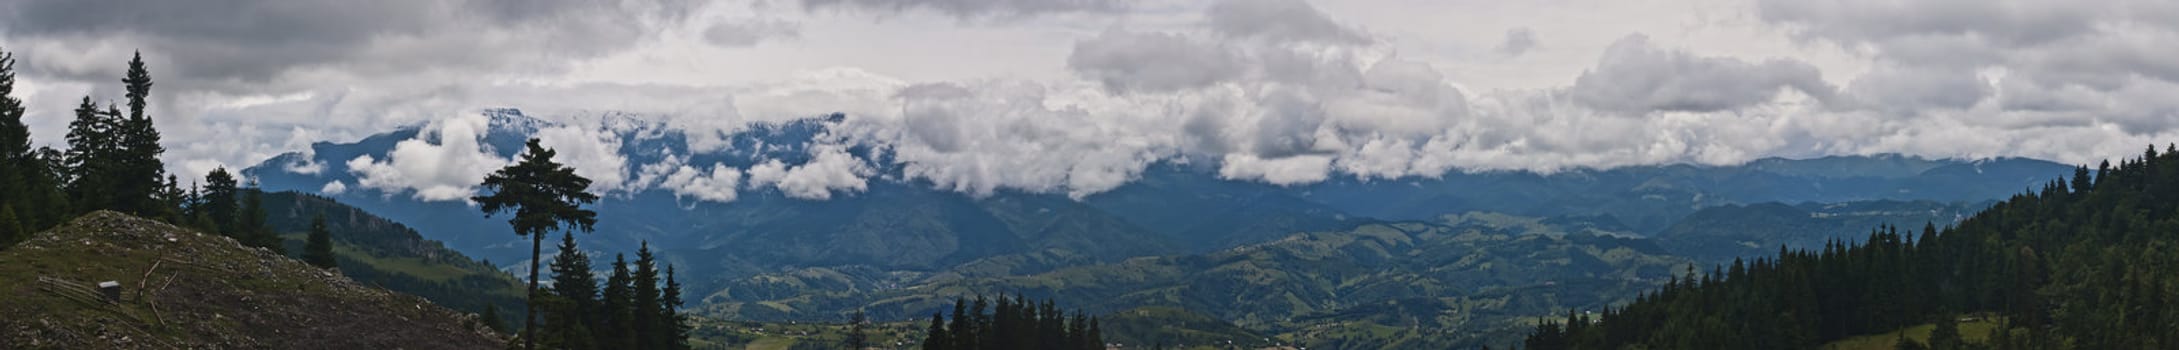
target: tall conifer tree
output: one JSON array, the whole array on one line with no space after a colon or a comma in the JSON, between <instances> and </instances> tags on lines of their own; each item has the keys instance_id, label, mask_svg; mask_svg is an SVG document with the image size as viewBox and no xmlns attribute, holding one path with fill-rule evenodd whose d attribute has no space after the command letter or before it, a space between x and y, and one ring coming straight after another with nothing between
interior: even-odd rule
<instances>
[{"instance_id":1,"label":"tall conifer tree","mask_svg":"<svg viewBox=\"0 0 2179 350\"><path fill-rule=\"evenodd\" d=\"M603 311L602 328L594 330L601 348L632 349L637 346L633 328L634 297L632 275L624 255L617 254L612 269L601 292L601 304Z\"/></svg>"},{"instance_id":2,"label":"tall conifer tree","mask_svg":"<svg viewBox=\"0 0 2179 350\"><path fill-rule=\"evenodd\" d=\"M639 349L659 349L664 347L665 332L667 324L661 317L664 309L660 304L662 294L659 288L659 272L656 265L655 257L648 248L648 243L644 242L638 250L638 258L635 262L632 280L633 287L634 315L633 326Z\"/></svg>"},{"instance_id":3,"label":"tall conifer tree","mask_svg":"<svg viewBox=\"0 0 2179 350\"><path fill-rule=\"evenodd\" d=\"M529 279L531 292L524 329L525 348L535 349L535 324L539 261L543 235L550 231L565 228L590 232L596 223L596 213L581 206L597 201L597 196L586 191L592 181L576 174L573 169L553 161L556 151L542 147L539 139L533 138L528 141L521 161L498 170L487 176L480 185L493 194L471 197L488 217L495 213L513 211L508 223L518 235L527 236L532 240L532 254Z\"/></svg>"}]
</instances>

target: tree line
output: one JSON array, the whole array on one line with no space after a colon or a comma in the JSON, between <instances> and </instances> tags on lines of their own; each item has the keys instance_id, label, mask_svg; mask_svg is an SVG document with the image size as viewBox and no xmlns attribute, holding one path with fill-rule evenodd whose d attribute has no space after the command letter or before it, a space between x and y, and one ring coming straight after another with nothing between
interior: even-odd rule
<instances>
[{"instance_id":1,"label":"tree line","mask_svg":"<svg viewBox=\"0 0 2179 350\"><path fill-rule=\"evenodd\" d=\"M972 303L965 298L957 299L954 304L950 322L938 313L933 313L921 350L994 350L1017 349L1088 350L1105 348L1098 319L1078 312L1071 315L1059 309L1054 301L1047 299L1040 303L1023 297L999 297L995 302L979 296ZM853 349L863 348L851 343Z\"/></svg>"},{"instance_id":2,"label":"tree line","mask_svg":"<svg viewBox=\"0 0 2179 350\"><path fill-rule=\"evenodd\" d=\"M1860 243L1831 243L1819 250L1780 250L1779 255L1715 268L1705 275L1692 272L1624 306L1543 322L1520 344L1531 350L1586 349L1751 349L1810 348L1852 336L1883 333L1915 325L1934 324L1935 330L1926 342L1901 338L1896 345L1903 349L2147 349L2179 347L2179 273L2179 147L2168 146L2161 154L2152 146L2140 158L2076 169L2074 176L2013 197L1951 227L1924 226L1918 234L1893 227L1879 228ZM1956 321L1968 314L1991 315L1998 324L1985 341L1965 341Z\"/></svg>"},{"instance_id":3,"label":"tree line","mask_svg":"<svg viewBox=\"0 0 2179 350\"><path fill-rule=\"evenodd\" d=\"M616 254L609 273L601 285L594 275L588 254L582 251L571 234L565 234L551 266L553 284L537 302L540 307L542 330L537 337L545 348L560 349L689 349L687 338L692 330L679 310L682 305L682 291L672 266L665 266L662 277L660 267L646 242L638 251L636 259L631 265L623 255Z\"/></svg>"},{"instance_id":4,"label":"tree line","mask_svg":"<svg viewBox=\"0 0 2179 350\"><path fill-rule=\"evenodd\" d=\"M281 239L267 225L261 190L240 187L237 178L223 168L209 172L202 187L193 182L185 191L177 176L166 173L160 134L147 110L154 82L140 52L129 60L123 82L126 110L109 100L103 108L88 94L79 101L65 136L66 150L33 146L33 138L24 119L28 107L13 94L16 81L14 54L0 49L0 192L7 195L0 199L0 247L9 246L74 217L96 210L111 210L231 237L250 246L282 251Z\"/></svg>"}]
</instances>

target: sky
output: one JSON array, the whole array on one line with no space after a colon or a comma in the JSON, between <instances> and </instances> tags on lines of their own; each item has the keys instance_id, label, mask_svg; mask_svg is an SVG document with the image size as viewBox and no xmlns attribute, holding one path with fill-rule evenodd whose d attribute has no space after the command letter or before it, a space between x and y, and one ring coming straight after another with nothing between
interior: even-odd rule
<instances>
[{"instance_id":1,"label":"sky","mask_svg":"<svg viewBox=\"0 0 2179 350\"><path fill-rule=\"evenodd\" d=\"M1485 170L1555 171L1665 163L1732 164L1759 158L1898 153L1936 158L2031 157L2081 165L2138 153L2143 146L2179 140L2179 2L2122 0L1638 0L1616 1L1314 0L386 0L206 0L200 1L0 0L0 48L14 53L37 142L58 147L74 102L120 100L122 75L131 52L142 52L156 81L151 112L164 135L170 171L187 174L244 166L321 141L346 142L412 124L458 135L475 129L480 109L506 107L565 122L610 112L631 113L687 130L734 131L752 123L845 113L806 164L636 164L637 171L590 170L613 190L660 188L715 201L731 201L737 189L773 187L802 198L822 199L872 182L877 165L841 151L846 145L874 145L890 151L905 177L975 195L1005 190L1088 195L1126 184L1156 162L1209 162L1225 178L1288 185L1338 178L1393 179ZM413 191L420 198L458 198L480 174L503 162L458 141L419 140L391 158L347 160L359 183L327 184ZM562 129L555 148L586 149L577 164L623 165L604 137Z\"/></svg>"}]
</instances>

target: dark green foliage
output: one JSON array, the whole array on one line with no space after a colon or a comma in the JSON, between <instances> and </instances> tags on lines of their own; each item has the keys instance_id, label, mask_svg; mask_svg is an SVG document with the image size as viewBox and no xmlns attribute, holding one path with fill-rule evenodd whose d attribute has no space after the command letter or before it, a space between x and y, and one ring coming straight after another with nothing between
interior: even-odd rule
<instances>
[{"instance_id":1,"label":"dark green foliage","mask_svg":"<svg viewBox=\"0 0 2179 350\"><path fill-rule=\"evenodd\" d=\"M552 264L554 285L550 291L541 291L542 330L536 337L549 348L574 349L606 349L669 350L688 349L687 335L692 331L680 309L680 284L674 279L671 265L662 281L654 276L648 289L641 285L641 271L649 269L655 274L655 263L647 249L640 251L637 272L631 272L625 259L618 256L601 294L591 271L588 256L579 249L571 233L565 235ZM646 289L655 296L646 298L636 296ZM664 283L663 289L654 283Z\"/></svg>"},{"instance_id":2,"label":"dark green foliage","mask_svg":"<svg viewBox=\"0 0 2179 350\"><path fill-rule=\"evenodd\" d=\"M0 247L4 247L22 239L30 233L22 224L19 217L11 203L0 203Z\"/></svg>"},{"instance_id":3,"label":"dark green foliage","mask_svg":"<svg viewBox=\"0 0 2179 350\"><path fill-rule=\"evenodd\" d=\"M557 152L541 146L539 139L528 140L522 161L488 174L480 186L493 194L471 197L486 215L511 211L514 215L507 221L517 234L530 237L533 244L529 281L532 301L528 307L524 330L527 348L534 348L535 334L536 296L541 245L544 233L564 227L587 232L592 230L596 222L596 213L580 206L595 202L598 197L586 191L592 180L574 174L574 169L552 161Z\"/></svg>"},{"instance_id":4,"label":"dark green foliage","mask_svg":"<svg viewBox=\"0 0 2179 350\"><path fill-rule=\"evenodd\" d=\"M1928 348L1934 350L1957 350L1963 347L1963 340L1960 333L1956 317L1952 315L1940 314L1937 318L1928 342Z\"/></svg>"},{"instance_id":5,"label":"dark green foliage","mask_svg":"<svg viewBox=\"0 0 2179 350\"><path fill-rule=\"evenodd\" d=\"M661 349L686 349L690 347L688 339L693 330L686 315L680 313L679 309L684 305L681 285L675 276L675 267L668 265L666 271L666 277L659 302L661 313L659 318L661 333L659 337L662 342Z\"/></svg>"},{"instance_id":6,"label":"dark green foliage","mask_svg":"<svg viewBox=\"0 0 2179 350\"><path fill-rule=\"evenodd\" d=\"M563 240L550 266L554 283L551 291L561 299L568 301L567 308L557 311L580 315L589 315L599 310L596 279L593 275L593 269L589 259L576 243L571 233L563 234ZM585 330L600 328L601 322L585 321L583 325ZM572 319L587 320L594 319L590 317L581 317Z\"/></svg>"},{"instance_id":7,"label":"dark green foliage","mask_svg":"<svg viewBox=\"0 0 2179 350\"><path fill-rule=\"evenodd\" d=\"M1994 313L2005 320L1986 345L2003 349L2143 349L2179 347L2179 303L2179 239L2179 153L2158 154L2153 146L2139 159L2099 167L2090 180L2084 166L2071 182L2051 181L2038 190L2017 195L1947 229L1927 226L1919 236L1890 227L1879 228L1860 244L1831 243L1819 250L1781 250L1778 256L1698 277L1692 273L1622 307L1605 309L1595 323L1575 317L1564 323L1544 322L1526 340L1529 349L1616 349L1636 346L1657 349L1808 348L1847 337L1885 332L1936 320L1930 348L1945 349L1979 346L1961 341L1950 310Z\"/></svg>"},{"instance_id":8,"label":"dark green foliage","mask_svg":"<svg viewBox=\"0 0 2179 350\"><path fill-rule=\"evenodd\" d=\"M499 313L497 307L488 304L479 317L484 322L485 326L495 331L502 332L507 332L506 324L502 321L502 317Z\"/></svg>"},{"instance_id":9,"label":"dark green foliage","mask_svg":"<svg viewBox=\"0 0 2179 350\"><path fill-rule=\"evenodd\" d=\"M630 349L636 347L636 339L633 326L635 306L632 277L624 256L616 253L616 260L602 290L600 303L605 309L598 317L602 317L601 328L597 329L600 347L611 348Z\"/></svg>"},{"instance_id":10,"label":"dark green foliage","mask_svg":"<svg viewBox=\"0 0 2179 350\"><path fill-rule=\"evenodd\" d=\"M638 258L635 262L632 278L632 286L634 306L632 312L634 317L632 326L637 342L637 347L644 349L657 349L665 347L662 341L665 322L660 317L665 314L659 302L662 295L659 285L659 272L656 266L655 256L650 251L646 241L638 251Z\"/></svg>"},{"instance_id":11,"label":"dark green foliage","mask_svg":"<svg viewBox=\"0 0 2179 350\"><path fill-rule=\"evenodd\" d=\"M279 236L266 223L268 216L264 203L262 191L253 188L243 190L243 201L239 216L235 236L245 245L267 249L277 253L284 253L285 249Z\"/></svg>"},{"instance_id":12,"label":"dark green foliage","mask_svg":"<svg viewBox=\"0 0 2179 350\"><path fill-rule=\"evenodd\" d=\"M132 112L125 115L117 105L100 111L89 96L84 97L76 110L75 120L70 123L67 138L69 146L65 163L68 170L67 192L78 213L104 209L109 209L144 217L171 218L170 213L178 209L166 207L159 197L166 186L163 163L157 158L165 150L160 144L160 136L143 107L150 91L150 74L139 56L130 62L129 76L125 79Z\"/></svg>"},{"instance_id":13,"label":"dark green foliage","mask_svg":"<svg viewBox=\"0 0 2179 350\"><path fill-rule=\"evenodd\" d=\"M119 124L116 118L99 111L89 96L84 96L75 111L75 119L71 120L66 138L69 146L66 152L66 173L70 175L67 186L70 200L79 207L76 212L81 212L110 207L112 192L106 190L118 181L115 170L118 145L115 134Z\"/></svg>"},{"instance_id":14,"label":"dark green foliage","mask_svg":"<svg viewBox=\"0 0 2179 350\"><path fill-rule=\"evenodd\" d=\"M270 214L265 225L275 232L298 233L310 231L315 218L322 216L333 245L342 249L335 252L339 271L356 281L426 298L437 304L458 310L481 314L491 310L500 317L490 320L504 325L518 317L520 313L498 313L497 310L512 310L522 305L522 282L488 263L474 260L435 241L424 239L421 234L406 226L324 197L290 192L264 193L264 206ZM298 252L307 251L307 235L295 234L282 246L295 247ZM446 276L422 276L417 269L430 270L429 274Z\"/></svg>"},{"instance_id":15,"label":"dark green foliage","mask_svg":"<svg viewBox=\"0 0 2179 350\"><path fill-rule=\"evenodd\" d=\"M240 238L239 232L240 210L239 181L223 167L213 169L205 176L206 184L205 190L200 198L201 203L191 211L210 219L215 227L206 228L234 238Z\"/></svg>"},{"instance_id":16,"label":"dark green foliage","mask_svg":"<svg viewBox=\"0 0 2179 350\"><path fill-rule=\"evenodd\" d=\"M0 193L8 194L6 198L0 198L0 219L0 247L5 247L23 239L30 233L44 228L40 219L26 210L14 209L48 205L41 196L51 185L40 182L48 173L32 148L31 136L27 125L22 119L27 111L21 100L12 95L15 83L14 60L12 53L0 51Z\"/></svg>"},{"instance_id":17,"label":"dark green foliage","mask_svg":"<svg viewBox=\"0 0 2179 350\"><path fill-rule=\"evenodd\" d=\"M131 59L125 80L129 111L124 119L119 109L110 107L108 114L118 121L115 140L118 144L114 160L116 172L113 203L107 208L144 217L166 218L169 210L157 199L164 186L159 180L164 177L164 165L158 156L165 151L160 143L161 135L154 126L152 118L145 111L152 84L148 70L139 53Z\"/></svg>"},{"instance_id":18,"label":"dark green foliage","mask_svg":"<svg viewBox=\"0 0 2179 350\"><path fill-rule=\"evenodd\" d=\"M934 313L921 348L927 350L985 349L990 350L1015 349L1054 349L1071 350L1104 349L1103 340L1097 319L1078 313L1070 315L1057 311L1056 303L1047 300L1041 305L1026 298L1001 296L994 303L980 296L971 305L968 299L957 299L950 327L939 314ZM985 305L997 305L990 314L985 312ZM858 311L856 319L862 318Z\"/></svg>"},{"instance_id":19,"label":"dark green foliage","mask_svg":"<svg viewBox=\"0 0 2179 350\"><path fill-rule=\"evenodd\" d=\"M6 245L28 233L58 225L64 220L92 210L111 209L144 217L172 221L179 220L181 212L177 182L165 175L159 156L165 150L159 143L159 134L141 108L135 108L137 117L125 117L117 106L101 111L87 95L80 102L68 127L66 141L69 146L66 152L43 148L32 150L32 139L23 117L27 109L21 100L12 95L15 86L14 55L0 50L0 193L7 194L0 202L14 207L17 228L0 228L0 246ZM150 77L139 57L131 62L128 84L132 101L149 94Z\"/></svg>"},{"instance_id":20,"label":"dark green foliage","mask_svg":"<svg viewBox=\"0 0 2179 350\"><path fill-rule=\"evenodd\" d=\"M933 312L930 323L926 331L926 335L922 342L921 350L934 350L953 349L951 341L951 336L947 333L943 316Z\"/></svg>"},{"instance_id":21,"label":"dark green foliage","mask_svg":"<svg viewBox=\"0 0 2179 350\"><path fill-rule=\"evenodd\" d=\"M302 261L321 268L337 268L338 264L333 249L333 245L330 232L326 228L324 214L318 214L313 217L303 250Z\"/></svg>"},{"instance_id":22,"label":"dark green foliage","mask_svg":"<svg viewBox=\"0 0 2179 350\"><path fill-rule=\"evenodd\" d=\"M855 350L859 350L867 348L871 345L867 334L865 328L869 322L865 313L861 311L857 311L851 315L849 322L850 329L844 341L844 345L849 349Z\"/></svg>"},{"instance_id":23,"label":"dark green foliage","mask_svg":"<svg viewBox=\"0 0 2179 350\"><path fill-rule=\"evenodd\" d=\"M579 307L580 301L570 299L547 291L542 290L532 294L540 296L537 302L540 310L540 331L537 335L539 342L547 349L591 349L597 347L594 337L586 324L587 317L581 311Z\"/></svg>"}]
</instances>

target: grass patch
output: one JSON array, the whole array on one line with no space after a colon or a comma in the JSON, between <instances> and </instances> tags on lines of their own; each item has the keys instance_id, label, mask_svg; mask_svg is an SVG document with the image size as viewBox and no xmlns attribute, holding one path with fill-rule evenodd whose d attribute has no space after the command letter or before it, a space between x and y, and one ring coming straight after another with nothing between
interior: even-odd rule
<instances>
[{"instance_id":1,"label":"grass patch","mask_svg":"<svg viewBox=\"0 0 2179 350\"><path fill-rule=\"evenodd\" d=\"M1881 334L1857 336L1829 343L1819 348L1826 350L1892 350L1898 338L1903 336L1919 343L1927 344L1930 334L1935 329L1935 324L1922 324L1891 332ZM1970 343L1986 343L1992 330L1998 326L1999 321L1996 317L1980 316L1973 321L1958 322L1958 326L1963 340Z\"/></svg>"}]
</instances>

